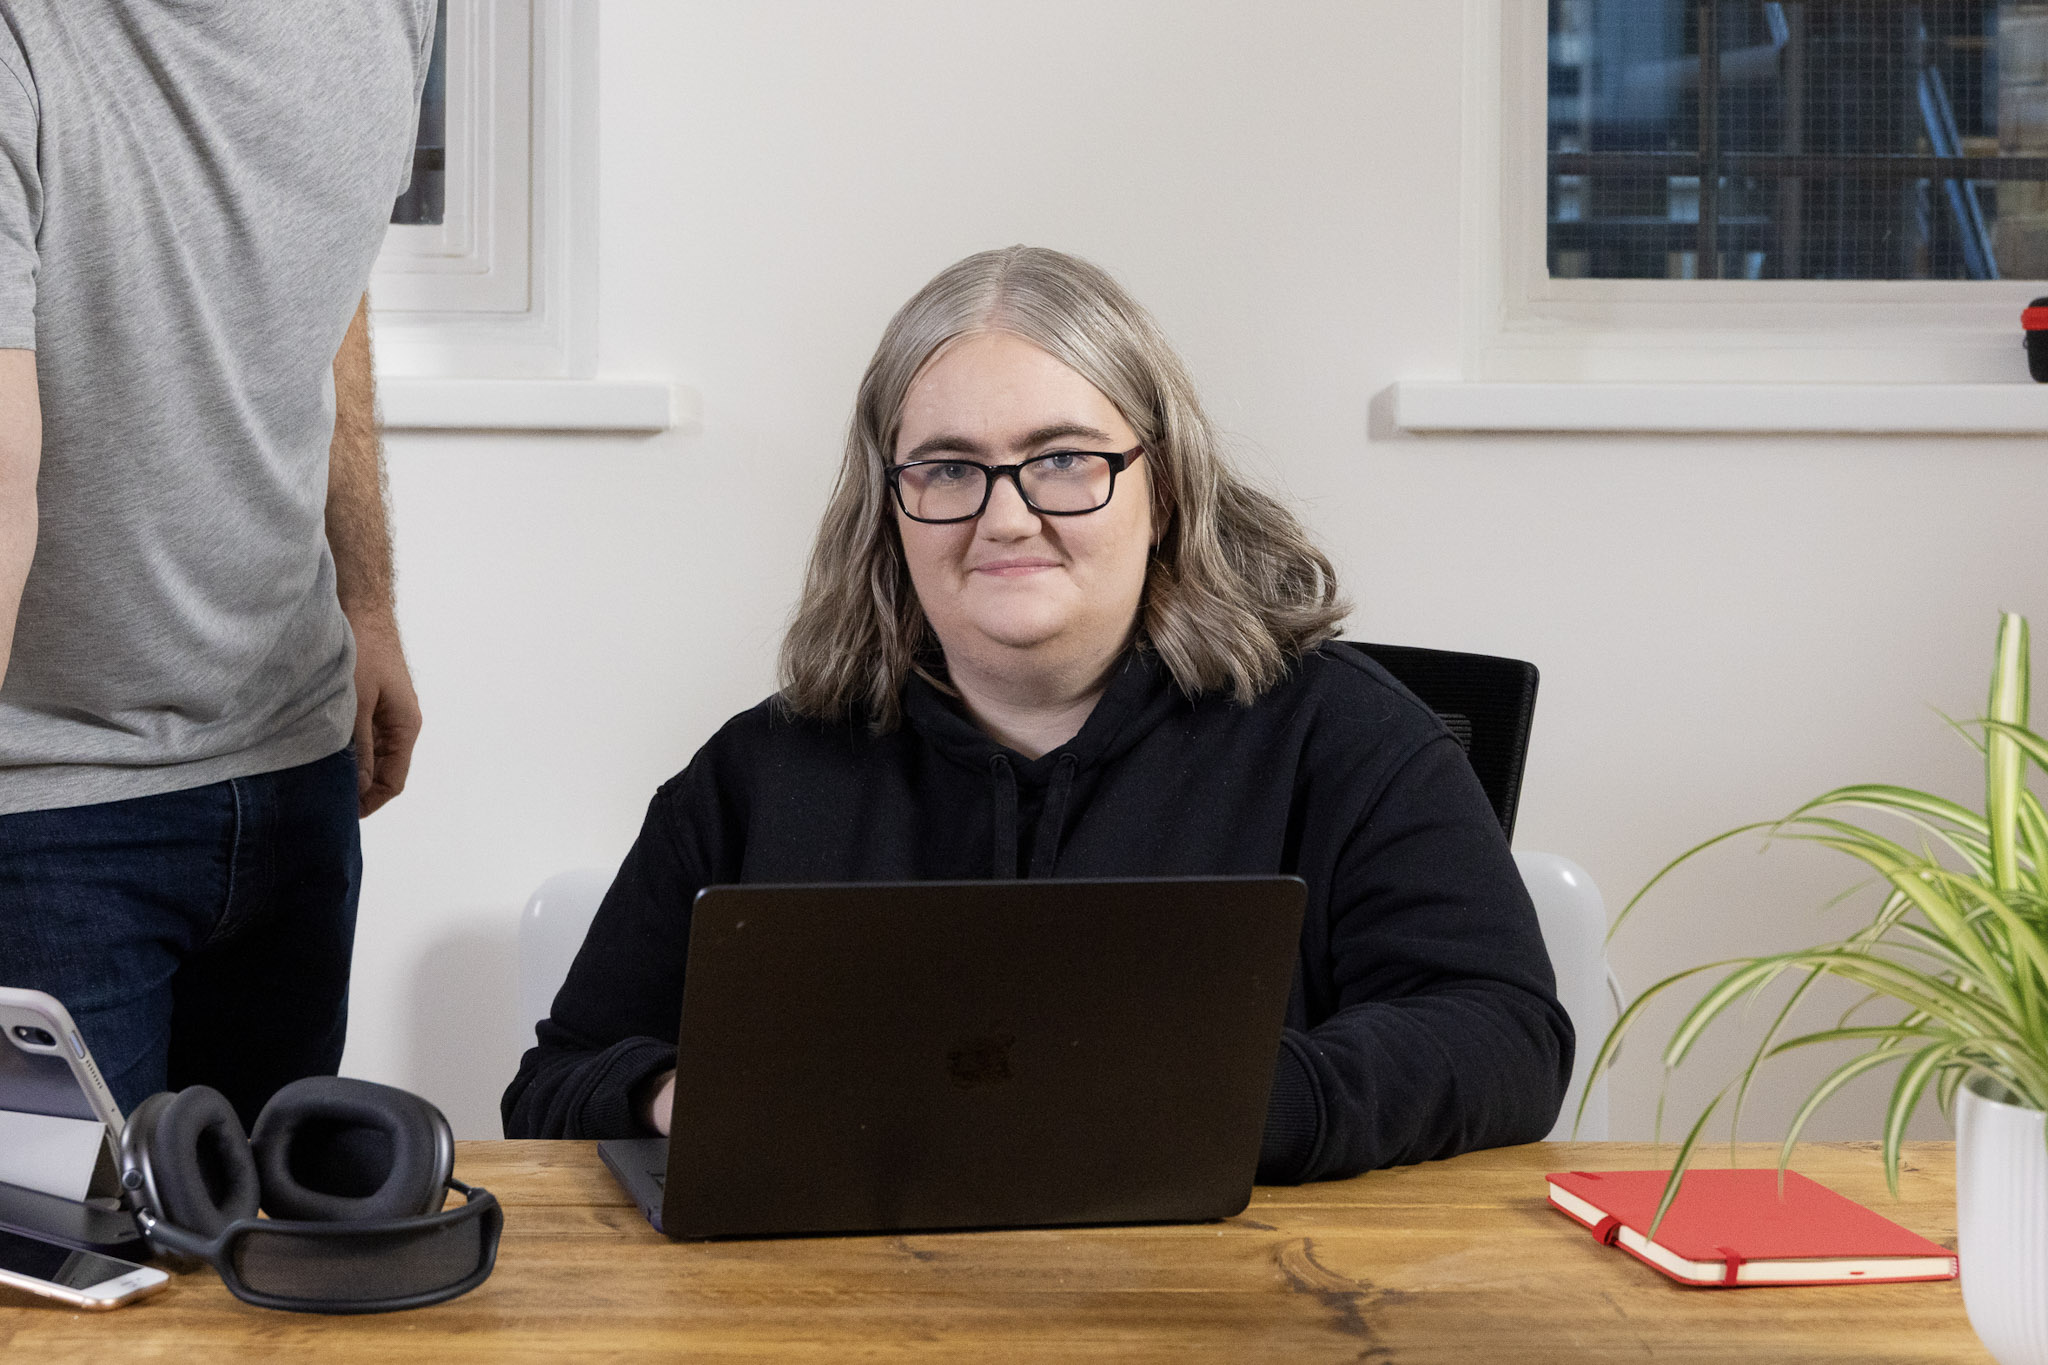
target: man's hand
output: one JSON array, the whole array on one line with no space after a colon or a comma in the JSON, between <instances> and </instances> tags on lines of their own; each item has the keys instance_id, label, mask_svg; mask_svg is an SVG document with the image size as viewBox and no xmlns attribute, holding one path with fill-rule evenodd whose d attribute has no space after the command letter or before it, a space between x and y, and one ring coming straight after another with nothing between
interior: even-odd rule
<instances>
[{"instance_id":1,"label":"man's hand","mask_svg":"<svg viewBox=\"0 0 2048 1365\"><path fill-rule=\"evenodd\" d=\"M367 817L404 789L412 753L423 720L404 656L395 621L387 613L349 613L357 647L355 682L357 709L353 736L358 767L359 816Z\"/></svg>"},{"instance_id":2,"label":"man's hand","mask_svg":"<svg viewBox=\"0 0 2048 1365\"><path fill-rule=\"evenodd\" d=\"M383 465L375 409L366 295L345 335L333 365L337 423L331 448L326 533L334 561L338 599L355 635L357 712L353 733L359 772L359 814L366 817L403 790L422 717L401 647L393 605L393 581Z\"/></svg>"}]
</instances>

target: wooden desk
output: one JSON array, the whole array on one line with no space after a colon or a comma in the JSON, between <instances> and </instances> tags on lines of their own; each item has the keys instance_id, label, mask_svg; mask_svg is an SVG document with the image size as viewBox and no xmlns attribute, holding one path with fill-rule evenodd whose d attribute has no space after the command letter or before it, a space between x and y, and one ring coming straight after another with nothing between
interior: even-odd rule
<instances>
[{"instance_id":1,"label":"wooden desk","mask_svg":"<svg viewBox=\"0 0 2048 1365\"><path fill-rule=\"evenodd\" d=\"M0 1289L0 1348L10 1361L289 1361L757 1360L842 1361L858 1359L1466 1362L1607 1361L1989 1362L1969 1329L1955 1282L1731 1291L1684 1289L1592 1238L1545 1204L1542 1174L1553 1169L1641 1169L1660 1157L1642 1144L1538 1144L1300 1189L1259 1188L1247 1213L1224 1224L673 1245L652 1232L584 1143L468 1142L461 1145L458 1174L493 1190L506 1207L506 1227L495 1276L464 1299L414 1312L345 1319L265 1312L235 1302L208 1271L180 1277L157 1298L106 1314L86 1314ZM1901 1203L1889 1201L1873 1143L1803 1147L1797 1168L1944 1244L1954 1245L1953 1152L1949 1144L1910 1145ZM1743 1164L1768 1165L1775 1148L1746 1145Z\"/></svg>"}]
</instances>

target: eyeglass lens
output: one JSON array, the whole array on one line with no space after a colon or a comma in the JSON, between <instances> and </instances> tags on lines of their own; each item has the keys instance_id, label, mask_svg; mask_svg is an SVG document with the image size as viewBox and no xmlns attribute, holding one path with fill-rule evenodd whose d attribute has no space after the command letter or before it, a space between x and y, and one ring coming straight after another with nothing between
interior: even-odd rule
<instances>
[{"instance_id":1,"label":"eyeglass lens","mask_svg":"<svg viewBox=\"0 0 2048 1365\"><path fill-rule=\"evenodd\" d=\"M1107 504L1114 485L1115 469L1111 460L1100 454L1080 452L1054 452L1023 462L1016 476L1026 503L1036 511L1059 513L1090 512ZM995 474L984 464L966 460L921 462L901 467L896 479L905 513L916 519L945 521L972 517L984 508Z\"/></svg>"}]
</instances>

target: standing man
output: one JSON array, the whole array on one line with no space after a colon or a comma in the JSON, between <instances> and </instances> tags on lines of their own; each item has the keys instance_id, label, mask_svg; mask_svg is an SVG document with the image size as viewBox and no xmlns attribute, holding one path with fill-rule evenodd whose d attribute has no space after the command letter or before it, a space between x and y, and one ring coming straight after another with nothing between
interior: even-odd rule
<instances>
[{"instance_id":1,"label":"standing man","mask_svg":"<svg viewBox=\"0 0 2048 1365\"><path fill-rule=\"evenodd\" d=\"M155 1090L203 1082L224 1091L247 1123L275 1089L300 1076L335 1072L342 1052L360 862L357 822L402 789L420 716L395 628L364 291L395 198L409 177L416 112L432 42L433 0L0 0L0 984L45 989L70 1008L124 1112Z\"/></svg>"}]
</instances>

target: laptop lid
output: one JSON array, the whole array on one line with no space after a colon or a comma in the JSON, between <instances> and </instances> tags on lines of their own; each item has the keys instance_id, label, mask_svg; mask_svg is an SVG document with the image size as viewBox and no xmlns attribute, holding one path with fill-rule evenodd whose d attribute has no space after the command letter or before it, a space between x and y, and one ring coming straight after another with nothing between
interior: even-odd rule
<instances>
[{"instance_id":1,"label":"laptop lid","mask_svg":"<svg viewBox=\"0 0 2048 1365\"><path fill-rule=\"evenodd\" d=\"M676 1097L660 1225L670 1236L696 1237L1212 1219L1238 1213L1248 1201L1296 958L1306 887L1295 877L711 887L695 903L678 1047Z\"/></svg>"}]
</instances>

